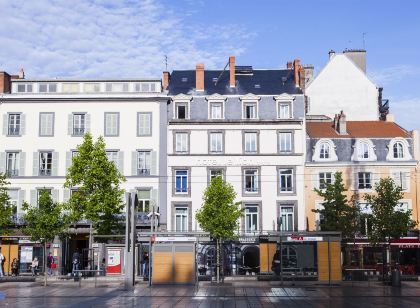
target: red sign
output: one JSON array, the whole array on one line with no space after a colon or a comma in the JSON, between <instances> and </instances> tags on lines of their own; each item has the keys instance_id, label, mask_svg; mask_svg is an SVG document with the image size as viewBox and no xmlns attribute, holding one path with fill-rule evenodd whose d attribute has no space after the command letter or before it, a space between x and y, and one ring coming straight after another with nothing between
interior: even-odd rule
<instances>
[{"instance_id":1,"label":"red sign","mask_svg":"<svg viewBox=\"0 0 420 308\"><path fill-rule=\"evenodd\" d=\"M107 268L107 273L112 274L121 274L121 249L116 248L116 249L109 248L107 252L108 257Z\"/></svg>"}]
</instances>

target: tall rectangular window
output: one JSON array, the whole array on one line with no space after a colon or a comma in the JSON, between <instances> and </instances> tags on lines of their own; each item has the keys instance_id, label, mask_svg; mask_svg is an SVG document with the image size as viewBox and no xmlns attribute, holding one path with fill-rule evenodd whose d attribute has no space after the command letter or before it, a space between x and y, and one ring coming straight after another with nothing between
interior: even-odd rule
<instances>
[{"instance_id":1,"label":"tall rectangular window","mask_svg":"<svg viewBox=\"0 0 420 308\"><path fill-rule=\"evenodd\" d=\"M138 196L138 203L139 201L138 208L138 212L148 213L151 211L150 206L150 190L139 190L137 194Z\"/></svg>"},{"instance_id":2,"label":"tall rectangular window","mask_svg":"<svg viewBox=\"0 0 420 308\"><path fill-rule=\"evenodd\" d=\"M137 154L137 174L140 175L150 175L151 171L151 151L138 151Z\"/></svg>"},{"instance_id":3,"label":"tall rectangular window","mask_svg":"<svg viewBox=\"0 0 420 308\"><path fill-rule=\"evenodd\" d=\"M244 135L244 144L245 142L244 151L246 153L257 153L258 149L257 141L258 135L256 132L245 132Z\"/></svg>"},{"instance_id":4,"label":"tall rectangular window","mask_svg":"<svg viewBox=\"0 0 420 308\"><path fill-rule=\"evenodd\" d=\"M258 181L258 169L245 169L244 172L244 182L245 192L248 193L258 193L259 188Z\"/></svg>"},{"instance_id":5,"label":"tall rectangular window","mask_svg":"<svg viewBox=\"0 0 420 308\"><path fill-rule=\"evenodd\" d=\"M6 173L8 177L18 176L19 174L19 152L7 152L6 155Z\"/></svg>"},{"instance_id":6,"label":"tall rectangular window","mask_svg":"<svg viewBox=\"0 0 420 308\"><path fill-rule=\"evenodd\" d=\"M178 153L188 153L188 133L184 132L176 132L175 135L175 152Z\"/></svg>"},{"instance_id":7,"label":"tall rectangular window","mask_svg":"<svg viewBox=\"0 0 420 308\"><path fill-rule=\"evenodd\" d=\"M106 114L105 112L105 121L104 125L105 129L104 135L107 136L118 136L119 134L119 113L111 113L107 112Z\"/></svg>"},{"instance_id":8,"label":"tall rectangular window","mask_svg":"<svg viewBox=\"0 0 420 308\"><path fill-rule=\"evenodd\" d=\"M108 160L112 162L118 167L118 151L106 151L106 153Z\"/></svg>"},{"instance_id":9,"label":"tall rectangular window","mask_svg":"<svg viewBox=\"0 0 420 308\"><path fill-rule=\"evenodd\" d=\"M222 119L222 103L210 103L210 118L213 119Z\"/></svg>"},{"instance_id":10,"label":"tall rectangular window","mask_svg":"<svg viewBox=\"0 0 420 308\"><path fill-rule=\"evenodd\" d=\"M39 134L41 136L53 136L54 134L54 113L40 113Z\"/></svg>"},{"instance_id":11,"label":"tall rectangular window","mask_svg":"<svg viewBox=\"0 0 420 308\"><path fill-rule=\"evenodd\" d=\"M8 135L11 136L17 136L21 134L21 114L19 113L12 113L8 115Z\"/></svg>"},{"instance_id":12,"label":"tall rectangular window","mask_svg":"<svg viewBox=\"0 0 420 308\"><path fill-rule=\"evenodd\" d=\"M327 187L327 185L332 184L332 173L330 172L320 172L319 175L319 189L326 189Z\"/></svg>"},{"instance_id":13,"label":"tall rectangular window","mask_svg":"<svg viewBox=\"0 0 420 308\"><path fill-rule=\"evenodd\" d=\"M280 132L279 135L279 152L283 153L292 152L292 133L290 132Z\"/></svg>"},{"instance_id":14,"label":"tall rectangular window","mask_svg":"<svg viewBox=\"0 0 420 308\"><path fill-rule=\"evenodd\" d=\"M279 187L280 193L285 192L293 192L293 169L279 169L279 181L280 179Z\"/></svg>"},{"instance_id":15,"label":"tall rectangular window","mask_svg":"<svg viewBox=\"0 0 420 308\"><path fill-rule=\"evenodd\" d=\"M188 170L175 170L175 193L185 194L188 193Z\"/></svg>"},{"instance_id":16,"label":"tall rectangular window","mask_svg":"<svg viewBox=\"0 0 420 308\"><path fill-rule=\"evenodd\" d=\"M249 205L245 206L245 231L246 233L250 233L255 232L259 230L259 219L258 206L254 206Z\"/></svg>"},{"instance_id":17,"label":"tall rectangular window","mask_svg":"<svg viewBox=\"0 0 420 308\"><path fill-rule=\"evenodd\" d=\"M371 189L372 187L372 176L370 172L359 172L358 175L358 188L361 189Z\"/></svg>"},{"instance_id":18,"label":"tall rectangular window","mask_svg":"<svg viewBox=\"0 0 420 308\"><path fill-rule=\"evenodd\" d=\"M394 181L397 186L400 186L403 191L407 191L409 187L410 179L410 173L408 172L393 172L392 175L392 177Z\"/></svg>"},{"instance_id":19,"label":"tall rectangular window","mask_svg":"<svg viewBox=\"0 0 420 308\"><path fill-rule=\"evenodd\" d=\"M293 206L281 206L280 208L281 226L281 230L284 231L293 231L294 229L294 210Z\"/></svg>"},{"instance_id":20,"label":"tall rectangular window","mask_svg":"<svg viewBox=\"0 0 420 308\"><path fill-rule=\"evenodd\" d=\"M177 103L175 106L175 118L178 119L187 119L188 117L188 107L187 103Z\"/></svg>"},{"instance_id":21,"label":"tall rectangular window","mask_svg":"<svg viewBox=\"0 0 420 308\"><path fill-rule=\"evenodd\" d=\"M244 118L247 119L256 119L257 117L257 104L255 103L245 103L244 106Z\"/></svg>"},{"instance_id":22,"label":"tall rectangular window","mask_svg":"<svg viewBox=\"0 0 420 308\"><path fill-rule=\"evenodd\" d=\"M291 118L290 105L291 104L279 103L278 108L278 115L280 119L287 119Z\"/></svg>"},{"instance_id":23,"label":"tall rectangular window","mask_svg":"<svg viewBox=\"0 0 420 308\"><path fill-rule=\"evenodd\" d=\"M13 218L16 223L18 219L17 215L19 200L19 190L15 189L12 189L7 191L9 198L9 203L12 207L13 213Z\"/></svg>"},{"instance_id":24,"label":"tall rectangular window","mask_svg":"<svg viewBox=\"0 0 420 308\"><path fill-rule=\"evenodd\" d=\"M220 132L214 132L210 133L210 152L213 153L222 153L223 151L223 134Z\"/></svg>"},{"instance_id":25,"label":"tall rectangular window","mask_svg":"<svg viewBox=\"0 0 420 308\"><path fill-rule=\"evenodd\" d=\"M44 176L50 176L52 173L52 152L40 152L39 155L39 175Z\"/></svg>"},{"instance_id":26,"label":"tall rectangular window","mask_svg":"<svg viewBox=\"0 0 420 308\"><path fill-rule=\"evenodd\" d=\"M137 131L138 136L150 136L152 133L152 113L138 113L138 133Z\"/></svg>"},{"instance_id":27,"label":"tall rectangular window","mask_svg":"<svg viewBox=\"0 0 420 308\"><path fill-rule=\"evenodd\" d=\"M82 113L77 113L73 114L73 136L82 136L85 134L86 124L86 114Z\"/></svg>"},{"instance_id":28,"label":"tall rectangular window","mask_svg":"<svg viewBox=\"0 0 420 308\"><path fill-rule=\"evenodd\" d=\"M180 232L187 232L188 230L188 208L186 207L176 207L175 210L175 231Z\"/></svg>"}]
</instances>

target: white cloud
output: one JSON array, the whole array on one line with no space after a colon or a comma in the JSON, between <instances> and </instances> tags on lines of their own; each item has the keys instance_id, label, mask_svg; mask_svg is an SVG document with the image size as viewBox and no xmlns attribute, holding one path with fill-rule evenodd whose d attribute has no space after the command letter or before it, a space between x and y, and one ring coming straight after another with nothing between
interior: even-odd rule
<instances>
[{"instance_id":1,"label":"white cloud","mask_svg":"<svg viewBox=\"0 0 420 308\"><path fill-rule=\"evenodd\" d=\"M388 85L392 83L398 82L410 76L420 75L420 70L419 68L407 65L397 65L395 66L389 67L378 70L370 71L368 75L369 75L376 84L380 86L384 86Z\"/></svg>"},{"instance_id":2,"label":"white cloud","mask_svg":"<svg viewBox=\"0 0 420 308\"><path fill-rule=\"evenodd\" d=\"M164 67L164 55L168 56L169 69L193 69L196 63L204 61L206 68L222 68L230 54L241 55L255 35L239 24L222 24L209 26L202 24L189 24L187 16L192 12L176 12L156 0L132 1L87 1L79 0L65 1L43 0L32 1L16 0L12 1L0 0L0 40L2 44L0 51L0 69L13 73L23 66L28 77L149 77L160 77Z\"/></svg>"}]
</instances>

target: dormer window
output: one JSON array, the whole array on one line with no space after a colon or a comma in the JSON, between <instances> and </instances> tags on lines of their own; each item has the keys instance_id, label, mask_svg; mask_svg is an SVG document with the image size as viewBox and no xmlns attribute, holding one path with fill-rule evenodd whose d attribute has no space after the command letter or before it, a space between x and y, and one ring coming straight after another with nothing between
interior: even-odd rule
<instances>
[{"instance_id":1,"label":"dormer window","mask_svg":"<svg viewBox=\"0 0 420 308\"><path fill-rule=\"evenodd\" d=\"M242 103L242 119L258 119L259 115L258 116L259 111L258 108L259 108L258 104L259 104L260 97L250 93L246 95L241 97L240 98L240 99Z\"/></svg>"},{"instance_id":2,"label":"dormer window","mask_svg":"<svg viewBox=\"0 0 420 308\"><path fill-rule=\"evenodd\" d=\"M289 119L291 117L290 114L290 104L288 103L279 103L278 106L278 117L281 119Z\"/></svg>"},{"instance_id":3,"label":"dormer window","mask_svg":"<svg viewBox=\"0 0 420 308\"><path fill-rule=\"evenodd\" d=\"M188 112L187 105L186 103L177 103L176 106L176 118L179 119L186 119L187 117Z\"/></svg>"},{"instance_id":4,"label":"dormer window","mask_svg":"<svg viewBox=\"0 0 420 308\"><path fill-rule=\"evenodd\" d=\"M292 118L293 114L293 102L295 98L288 94L284 93L280 95L273 98L276 102L277 116L278 119L288 119Z\"/></svg>"},{"instance_id":5,"label":"dormer window","mask_svg":"<svg viewBox=\"0 0 420 308\"><path fill-rule=\"evenodd\" d=\"M352 160L357 161L376 161L377 159L376 154L375 156L374 146L371 140L367 139L358 139L360 140L356 140L356 142L354 146L354 150L352 158Z\"/></svg>"},{"instance_id":6,"label":"dormer window","mask_svg":"<svg viewBox=\"0 0 420 308\"><path fill-rule=\"evenodd\" d=\"M407 140L402 138L396 138L392 140L391 140L388 146L388 151L387 160L410 160L413 158L412 157L409 151L409 146L410 146Z\"/></svg>"},{"instance_id":7,"label":"dormer window","mask_svg":"<svg viewBox=\"0 0 420 308\"><path fill-rule=\"evenodd\" d=\"M322 159L329 159L330 157L330 145L327 143L322 143L320 146L320 154L319 158Z\"/></svg>"},{"instance_id":8,"label":"dormer window","mask_svg":"<svg viewBox=\"0 0 420 308\"><path fill-rule=\"evenodd\" d=\"M404 147L402 143L400 142L396 142L393 146L393 157L398 159L399 158L404 158Z\"/></svg>"},{"instance_id":9,"label":"dormer window","mask_svg":"<svg viewBox=\"0 0 420 308\"><path fill-rule=\"evenodd\" d=\"M244 106L244 118L247 119L256 119L257 117L257 104L255 103L245 103Z\"/></svg>"},{"instance_id":10,"label":"dormer window","mask_svg":"<svg viewBox=\"0 0 420 308\"><path fill-rule=\"evenodd\" d=\"M172 98L173 114L173 118L175 119L179 119L183 120L186 119L190 119L190 105L192 98L193 97L182 94L178 94Z\"/></svg>"},{"instance_id":11,"label":"dormer window","mask_svg":"<svg viewBox=\"0 0 420 308\"><path fill-rule=\"evenodd\" d=\"M313 162L314 161L336 161L339 159L338 158L335 152L335 147L333 141L329 139L320 139L316 144L314 149L314 153L312 157Z\"/></svg>"}]
</instances>

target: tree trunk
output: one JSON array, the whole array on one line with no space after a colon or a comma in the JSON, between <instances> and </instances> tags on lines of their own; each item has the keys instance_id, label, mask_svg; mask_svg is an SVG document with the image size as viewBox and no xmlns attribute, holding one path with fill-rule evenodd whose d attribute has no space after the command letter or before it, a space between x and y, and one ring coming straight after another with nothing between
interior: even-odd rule
<instances>
[{"instance_id":1,"label":"tree trunk","mask_svg":"<svg viewBox=\"0 0 420 308\"><path fill-rule=\"evenodd\" d=\"M217 239L216 242L216 280L218 284L220 281L220 239Z\"/></svg>"},{"instance_id":2,"label":"tree trunk","mask_svg":"<svg viewBox=\"0 0 420 308\"><path fill-rule=\"evenodd\" d=\"M45 240L44 242L44 287L48 286L47 285L48 268L47 267L47 245Z\"/></svg>"}]
</instances>

